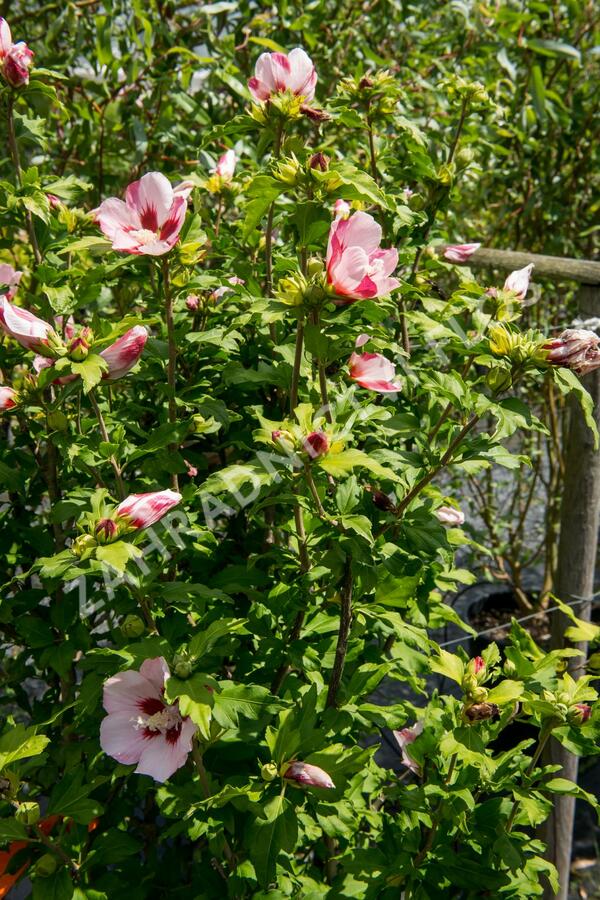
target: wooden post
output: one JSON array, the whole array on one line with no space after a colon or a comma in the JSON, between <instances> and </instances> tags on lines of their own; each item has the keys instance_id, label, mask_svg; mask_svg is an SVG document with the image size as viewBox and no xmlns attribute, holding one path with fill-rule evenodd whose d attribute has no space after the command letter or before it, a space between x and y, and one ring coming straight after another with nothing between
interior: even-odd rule
<instances>
[{"instance_id":1,"label":"wooden post","mask_svg":"<svg viewBox=\"0 0 600 900\"><path fill-rule=\"evenodd\" d=\"M523 252L500 250L481 247L463 264L473 268L490 267L509 271L522 268L531 263L534 263L533 280L537 275L563 281L571 280L584 285L595 285L600 284L600 262L542 255ZM439 245L436 249L440 253L446 245Z\"/></svg>"},{"instance_id":2,"label":"wooden post","mask_svg":"<svg viewBox=\"0 0 600 900\"><path fill-rule=\"evenodd\" d=\"M556 595L566 602L582 597L589 598L593 592L598 539L600 504L600 452L595 449L593 437L576 400L571 397L569 430L566 449L564 482L562 486L561 518L556 589ZM548 847L546 856L557 867L560 886L557 894L546 884L544 899L567 900L568 895L575 805L575 797L555 796L552 814L541 830ZM558 741L551 739L544 762L562 766L559 776L577 782L578 758L569 752ZM579 312L583 319L600 315L600 286L582 285L579 292ZM562 648L570 643L565 638L565 631L572 622L561 612L553 614L551 647ZM600 429L600 370L585 377L582 381L594 400L596 422ZM578 618L589 620L591 612L591 600L574 608ZM569 669L574 679L579 676L582 658L578 657L569 661ZM576 648L587 654L587 644L576 644Z\"/></svg>"}]
</instances>

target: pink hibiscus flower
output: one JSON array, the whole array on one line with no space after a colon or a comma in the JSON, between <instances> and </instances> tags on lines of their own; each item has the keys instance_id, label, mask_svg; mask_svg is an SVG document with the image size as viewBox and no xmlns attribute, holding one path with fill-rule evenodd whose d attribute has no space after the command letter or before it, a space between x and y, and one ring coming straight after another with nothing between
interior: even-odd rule
<instances>
[{"instance_id":1,"label":"pink hibiscus flower","mask_svg":"<svg viewBox=\"0 0 600 900\"><path fill-rule=\"evenodd\" d=\"M113 249L133 254L157 256L164 255L177 243L187 209L187 199L193 187L192 182L183 182L174 188L162 173L150 172L128 186L125 195L125 201L115 198L107 198L93 213L103 233L112 243Z\"/></svg>"},{"instance_id":2,"label":"pink hibiscus flower","mask_svg":"<svg viewBox=\"0 0 600 900\"><path fill-rule=\"evenodd\" d=\"M300 96L310 103L314 98L317 76L313 62L302 48L295 48L288 55L277 52L260 54L255 66L255 74L248 82L248 88L256 101L261 102L270 99L273 94L282 93L289 90L296 96Z\"/></svg>"},{"instance_id":3,"label":"pink hibiscus flower","mask_svg":"<svg viewBox=\"0 0 600 900\"><path fill-rule=\"evenodd\" d=\"M367 213L359 211L346 218L338 217L333 222L330 229L326 261L328 282L340 299L337 303L346 304L362 299L378 297L389 293L399 286L399 280L390 276L398 264L398 251L394 248L380 249L382 234L381 226Z\"/></svg>"},{"instance_id":4,"label":"pink hibiscus flower","mask_svg":"<svg viewBox=\"0 0 600 900\"><path fill-rule=\"evenodd\" d=\"M381 393L394 393L402 390L402 384L396 380L396 370L394 364L381 354L367 352L360 354L355 352L351 356L349 362L350 377L364 388Z\"/></svg>"},{"instance_id":5,"label":"pink hibiscus flower","mask_svg":"<svg viewBox=\"0 0 600 900\"><path fill-rule=\"evenodd\" d=\"M181 716L177 703L169 705L164 699L164 686L170 674L166 661L161 657L144 661L139 671L127 670L108 679L104 684L103 704L108 715L103 719L100 729L100 744L105 753L123 764L130 765L137 762L136 773L150 775L155 781L164 782L178 769L184 765L192 748L192 739L197 728L190 718Z\"/></svg>"}]
</instances>

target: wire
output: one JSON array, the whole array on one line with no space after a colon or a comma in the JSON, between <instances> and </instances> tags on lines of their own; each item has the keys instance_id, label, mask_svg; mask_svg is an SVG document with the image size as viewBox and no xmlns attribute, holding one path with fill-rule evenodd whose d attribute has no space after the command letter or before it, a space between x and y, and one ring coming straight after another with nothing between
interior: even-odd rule
<instances>
[{"instance_id":1,"label":"wire","mask_svg":"<svg viewBox=\"0 0 600 900\"><path fill-rule=\"evenodd\" d=\"M541 609L518 619L491 627L483 630L472 635L467 635L447 641L438 645L440 647L446 647L455 644L461 643L467 640L473 640L481 636L492 634L501 629L511 627L513 621L520 623L539 617L539 616L561 610L560 606L556 605L547 609ZM600 605L596 600L599 595L595 594L588 597L579 597L575 600L562 604L565 606L576 606L584 603L591 602L594 607Z\"/></svg>"}]
</instances>

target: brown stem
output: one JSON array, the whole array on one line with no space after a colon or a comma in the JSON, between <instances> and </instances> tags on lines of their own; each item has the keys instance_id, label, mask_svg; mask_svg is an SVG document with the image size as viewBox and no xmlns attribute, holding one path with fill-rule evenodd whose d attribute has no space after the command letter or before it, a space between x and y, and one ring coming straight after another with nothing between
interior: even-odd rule
<instances>
[{"instance_id":1,"label":"brown stem","mask_svg":"<svg viewBox=\"0 0 600 900\"><path fill-rule=\"evenodd\" d=\"M168 381L168 415L170 424L175 425L177 421L176 392L176 371L177 349L174 330L173 301L170 284L168 258L164 257L162 265L163 284L168 342L168 367L167 371ZM176 492L179 488L177 472L174 472L171 477L172 487ZM178 449L177 442L169 445L170 451L175 453Z\"/></svg>"},{"instance_id":2,"label":"brown stem","mask_svg":"<svg viewBox=\"0 0 600 900\"><path fill-rule=\"evenodd\" d=\"M369 114L367 114L367 128L368 134L369 150L371 173L374 180L378 183L379 177L376 159L376 152L374 142L374 137L371 118Z\"/></svg>"},{"instance_id":3,"label":"brown stem","mask_svg":"<svg viewBox=\"0 0 600 900\"><path fill-rule=\"evenodd\" d=\"M343 673L352 618L352 602L353 586L351 566L352 558L348 555L346 559L344 583L341 592L341 599L340 618L337 643L333 668L327 694L326 707L336 707L337 695Z\"/></svg>"},{"instance_id":4,"label":"brown stem","mask_svg":"<svg viewBox=\"0 0 600 900\"><path fill-rule=\"evenodd\" d=\"M302 361L304 334L304 323L302 319L299 319L297 329L296 336L294 362L290 394L290 414L293 416L296 407L298 403L298 391L300 371Z\"/></svg>"},{"instance_id":5,"label":"brown stem","mask_svg":"<svg viewBox=\"0 0 600 900\"><path fill-rule=\"evenodd\" d=\"M110 439L103 416L93 389L91 389L88 394L97 419L102 437L105 443L110 443ZM109 459L114 472L115 479L119 500L123 500L126 495L125 487L123 482L121 469L113 453Z\"/></svg>"},{"instance_id":6,"label":"brown stem","mask_svg":"<svg viewBox=\"0 0 600 900\"><path fill-rule=\"evenodd\" d=\"M408 493L399 504L397 508L397 517L400 518L413 499L428 485L439 472L443 468L450 462L454 453L464 438L478 422L480 417L479 415L473 415L470 420L466 423L447 449L439 463L430 470Z\"/></svg>"}]
</instances>

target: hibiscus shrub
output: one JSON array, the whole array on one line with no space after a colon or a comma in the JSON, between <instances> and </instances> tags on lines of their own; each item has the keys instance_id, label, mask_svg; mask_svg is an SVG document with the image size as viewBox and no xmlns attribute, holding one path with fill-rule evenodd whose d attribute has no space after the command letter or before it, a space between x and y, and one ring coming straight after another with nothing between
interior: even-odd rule
<instances>
[{"instance_id":1,"label":"hibiscus shrub","mask_svg":"<svg viewBox=\"0 0 600 900\"><path fill-rule=\"evenodd\" d=\"M510 274L503 286L479 282L465 266L478 243L445 245L444 223L474 160L476 126L502 116L483 84L455 73L442 82L446 123L429 136L396 71L384 69L374 50L344 66L349 43L311 36L328 4L270 29L254 7L225 2L202 7L200 24L163 3L146 14L136 2L93 15L81 3L66 5L51 30L29 29L27 15L0 22L1 113L9 136L0 199L2 556L5 581L0 610L3 639L0 751L0 894L27 877L35 898L258 897L532 897L557 880L534 829L547 818L556 792L595 800L544 763L543 750L551 734L576 754L596 754L600 717L590 674L575 680L566 669L576 650L543 652L516 621L502 650L493 643L474 659L456 642L450 652L432 637L450 625L469 638L447 598L475 577L459 563L473 541L450 483L491 466L520 466L506 442L519 430L546 431L521 398L545 382L579 398L592 429L591 402L578 377L599 365L598 337L572 329L559 337L519 327L532 267ZM377 755L382 732L396 752L394 767ZM572 637L598 638L565 607L574 620ZM198 85L188 92L193 65Z\"/></svg>"}]
</instances>

